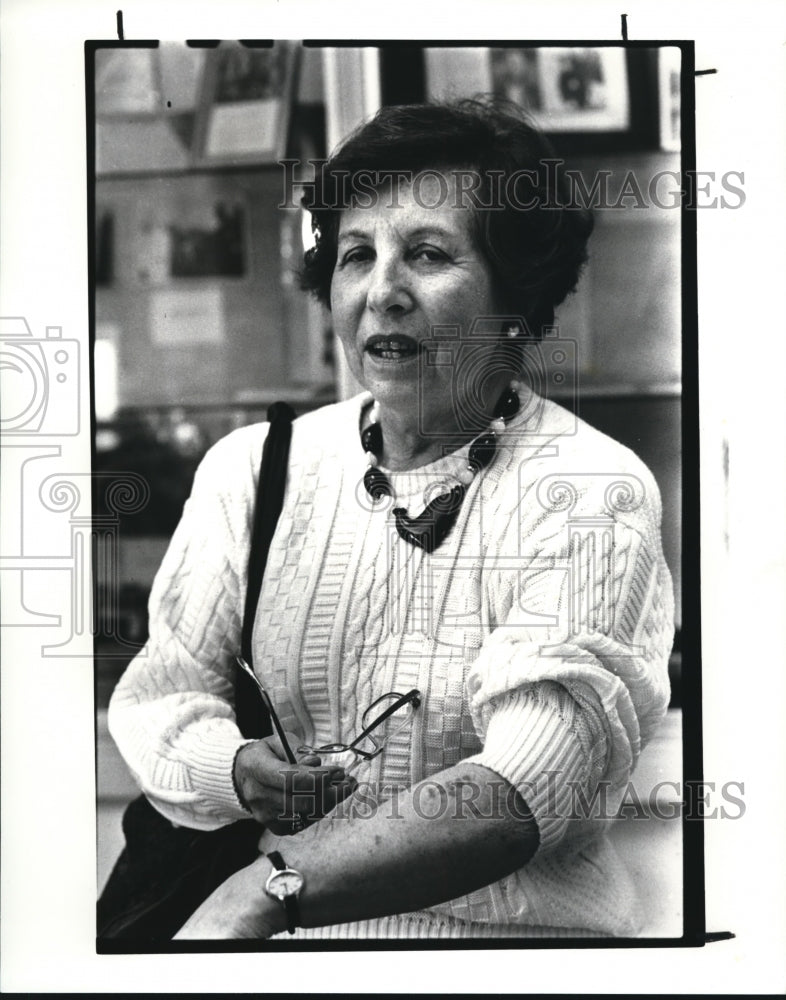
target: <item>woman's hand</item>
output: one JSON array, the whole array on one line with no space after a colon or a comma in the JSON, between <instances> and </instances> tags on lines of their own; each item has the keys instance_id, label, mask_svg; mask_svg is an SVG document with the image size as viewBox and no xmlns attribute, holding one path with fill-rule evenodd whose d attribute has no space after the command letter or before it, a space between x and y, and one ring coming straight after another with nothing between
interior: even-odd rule
<instances>
[{"instance_id":1,"label":"woman's hand","mask_svg":"<svg viewBox=\"0 0 786 1000\"><path fill-rule=\"evenodd\" d=\"M265 894L263 887L272 867L266 857L262 856L248 867L242 869L226 880L193 914L175 936L174 940L254 939L263 940L287 929L284 911L280 904Z\"/></svg>"},{"instance_id":2,"label":"woman's hand","mask_svg":"<svg viewBox=\"0 0 786 1000\"><path fill-rule=\"evenodd\" d=\"M278 738L272 736L243 746L235 757L234 770L235 786L243 803L251 812L255 819L276 835L283 836L298 832L304 826L321 818L355 790L357 783L338 766L321 766L320 757L312 755L305 756L295 765L289 764ZM298 739L294 734L286 733L291 745L297 745Z\"/></svg>"}]
</instances>

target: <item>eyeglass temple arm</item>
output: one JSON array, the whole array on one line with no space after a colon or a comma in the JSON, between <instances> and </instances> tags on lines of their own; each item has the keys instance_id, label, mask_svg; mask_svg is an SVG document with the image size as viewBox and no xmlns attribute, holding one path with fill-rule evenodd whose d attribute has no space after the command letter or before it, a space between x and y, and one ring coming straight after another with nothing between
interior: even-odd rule
<instances>
[{"instance_id":1,"label":"eyeglass temple arm","mask_svg":"<svg viewBox=\"0 0 786 1000\"><path fill-rule=\"evenodd\" d=\"M363 729L363 730L347 748L356 750L356 745L364 739L404 705L411 702L416 709L420 703L420 690L414 689L401 696L386 709L369 725ZM368 708L374 708L373 704Z\"/></svg>"},{"instance_id":2,"label":"eyeglass temple arm","mask_svg":"<svg viewBox=\"0 0 786 1000\"><path fill-rule=\"evenodd\" d=\"M290 764L297 764L297 759L290 746L268 693L262 685L254 672L247 662L241 657L237 655L236 660L239 667L252 678L270 715L275 730Z\"/></svg>"}]
</instances>

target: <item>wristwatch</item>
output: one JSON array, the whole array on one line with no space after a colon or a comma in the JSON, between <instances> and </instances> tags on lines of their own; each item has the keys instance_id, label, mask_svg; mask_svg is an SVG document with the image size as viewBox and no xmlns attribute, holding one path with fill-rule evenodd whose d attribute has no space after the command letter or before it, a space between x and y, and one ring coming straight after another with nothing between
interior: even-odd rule
<instances>
[{"instance_id":1,"label":"wristwatch","mask_svg":"<svg viewBox=\"0 0 786 1000\"><path fill-rule=\"evenodd\" d=\"M287 919L287 929L290 934L294 934L295 929L299 924L299 910L297 898L304 885L304 878L302 874L294 869L288 867L278 851L272 851L266 855L275 869L268 876L265 886L265 890L268 895L277 900L284 906Z\"/></svg>"}]
</instances>

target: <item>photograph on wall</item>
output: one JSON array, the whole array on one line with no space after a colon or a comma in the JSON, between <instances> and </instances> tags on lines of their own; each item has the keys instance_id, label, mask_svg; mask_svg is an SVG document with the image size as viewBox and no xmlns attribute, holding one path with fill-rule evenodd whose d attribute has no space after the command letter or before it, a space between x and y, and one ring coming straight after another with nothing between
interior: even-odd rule
<instances>
[{"instance_id":1,"label":"photograph on wall","mask_svg":"<svg viewBox=\"0 0 786 1000\"><path fill-rule=\"evenodd\" d=\"M629 119L625 50L622 46L614 48L491 48L491 68L495 92L519 104L529 112L537 123L547 131L607 131L622 130L628 127Z\"/></svg>"},{"instance_id":2,"label":"photograph on wall","mask_svg":"<svg viewBox=\"0 0 786 1000\"><path fill-rule=\"evenodd\" d=\"M172 278L216 276L242 276L245 270L244 249L243 206L219 201L212 205L209 212L201 211L200 218L181 220L179 224L170 223L169 228L170 239L169 272Z\"/></svg>"},{"instance_id":3,"label":"photograph on wall","mask_svg":"<svg viewBox=\"0 0 786 1000\"><path fill-rule=\"evenodd\" d=\"M270 47L252 47L246 44L226 45L209 52L202 99L207 111L201 139L201 158L207 162L228 162L239 158L274 163L283 158L289 125L291 92L296 69L297 47L290 43L279 42Z\"/></svg>"}]
</instances>

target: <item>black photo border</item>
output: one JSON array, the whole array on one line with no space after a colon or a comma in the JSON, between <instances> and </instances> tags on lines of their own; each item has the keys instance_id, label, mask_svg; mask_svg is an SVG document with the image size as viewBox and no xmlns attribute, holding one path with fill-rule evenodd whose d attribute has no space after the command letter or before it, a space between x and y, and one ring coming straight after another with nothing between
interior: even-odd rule
<instances>
[{"instance_id":1,"label":"black photo border","mask_svg":"<svg viewBox=\"0 0 786 1000\"><path fill-rule=\"evenodd\" d=\"M701 643L698 306L697 283L697 226L695 202L696 141L695 132L695 57L693 40L616 41L583 39L515 40L362 40L308 39L301 44L313 47L378 47L381 53L383 103L417 100L418 71L413 52L424 47L622 47L627 50L673 47L681 50L681 166L684 195L681 208L682 365L681 423L682 427L682 662L683 759L682 788L703 782ZM277 941L183 941L141 946L132 942L96 940L96 954L219 953L223 952L400 951L427 950L668 948L695 947L733 936L726 931L708 935L706 927L703 818L683 808L682 825L683 859L683 934L678 937L636 938L537 938L418 941L403 939L295 942ZM156 48L157 40L114 40L85 41L85 96L87 148L87 218L91 428L92 463L95 467L95 373L93 363L95 336L96 238L94 53L99 48ZM572 155L658 149L656 104L649 106L652 128L641 126L644 103L658 98L649 83L638 97L628 67L631 101L631 126L627 131L579 136L569 132L547 133L560 152ZM406 79L407 93L395 91L388 67L409 58L412 70ZM195 40L188 43L209 48L218 44L213 40ZM248 40L246 45L272 45L272 40ZM97 680L94 676L94 695L97 699Z\"/></svg>"}]
</instances>

